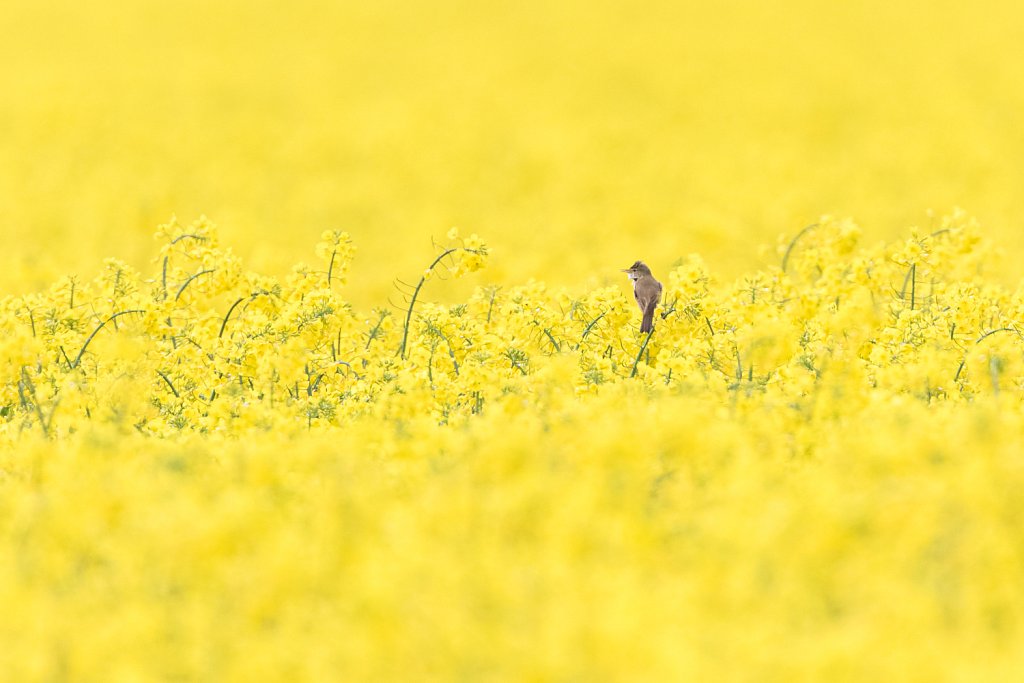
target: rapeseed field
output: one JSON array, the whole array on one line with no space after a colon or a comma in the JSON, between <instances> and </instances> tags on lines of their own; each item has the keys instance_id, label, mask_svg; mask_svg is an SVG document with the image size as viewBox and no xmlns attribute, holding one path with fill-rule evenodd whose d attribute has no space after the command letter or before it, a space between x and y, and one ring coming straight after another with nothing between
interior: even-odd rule
<instances>
[{"instance_id":1,"label":"rapeseed field","mask_svg":"<svg viewBox=\"0 0 1024 683\"><path fill-rule=\"evenodd\" d=\"M1021 285L1024 143L1015 117L1021 106L1020 8L1008 3L715 3L381 3L15 2L3 9L0 88L0 548L0 681L990 681L1024 677L1024 289ZM648 335L623 270L641 258L663 289Z\"/></svg>"}]
</instances>

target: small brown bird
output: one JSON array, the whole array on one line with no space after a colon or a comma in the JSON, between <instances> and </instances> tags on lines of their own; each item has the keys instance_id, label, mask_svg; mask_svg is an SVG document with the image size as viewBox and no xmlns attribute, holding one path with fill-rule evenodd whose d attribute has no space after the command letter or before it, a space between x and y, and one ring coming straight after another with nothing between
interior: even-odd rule
<instances>
[{"instance_id":1,"label":"small brown bird","mask_svg":"<svg viewBox=\"0 0 1024 683\"><path fill-rule=\"evenodd\" d=\"M662 285L652 275L650 268L641 261L636 261L630 268L623 270L633 283L635 299L642 312L643 316L640 329L641 333L650 333L653 329L653 315L660 298L662 290Z\"/></svg>"}]
</instances>

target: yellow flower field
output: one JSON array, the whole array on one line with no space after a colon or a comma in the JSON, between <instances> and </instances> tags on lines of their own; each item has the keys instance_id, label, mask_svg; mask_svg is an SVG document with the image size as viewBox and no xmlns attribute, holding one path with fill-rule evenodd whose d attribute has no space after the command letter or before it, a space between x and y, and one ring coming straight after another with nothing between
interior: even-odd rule
<instances>
[{"instance_id":1,"label":"yellow flower field","mask_svg":"<svg viewBox=\"0 0 1024 683\"><path fill-rule=\"evenodd\" d=\"M1018 266L1024 253L1024 140L1018 128L1021 10L1014 4L867 3L825 9L814 3L490 3L131 3L15 2L3 11L0 124L0 681L1017 681L1024 673L1024 296ZM640 334L640 314L622 269L641 257L664 286L653 334Z\"/></svg>"}]
</instances>

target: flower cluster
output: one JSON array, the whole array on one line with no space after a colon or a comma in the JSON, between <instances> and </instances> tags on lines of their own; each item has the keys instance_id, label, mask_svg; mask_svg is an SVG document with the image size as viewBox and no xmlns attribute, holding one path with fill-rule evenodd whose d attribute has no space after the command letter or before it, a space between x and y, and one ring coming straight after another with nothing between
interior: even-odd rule
<instances>
[{"instance_id":1,"label":"flower cluster","mask_svg":"<svg viewBox=\"0 0 1024 683\"><path fill-rule=\"evenodd\" d=\"M355 311L341 294L355 249L346 232L326 231L315 250L320 266L297 265L283 281L246 271L231 250L220 247L215 229L205 218L186 227L174 221L158 229L157 272L146 278L117 260L108 260L92 281L64 278L47 291L3 300L4 360L0 402L7 439L30 428L55 436L68 434L104 414L151 436L338 425L365 413L392 418L428 415L442 423L465 420L483 411L551 392L594 394L610 383L632 381L658 392L697 391L724 405L740 397L795 410L817 400L823 387L842 385L847 393L882 392L932 401L970 401L981 395L1016 397L1024 383L1019 322L1024 314L1023 297L984 279L985 250L972 221L957 213L930 235L915 234L901 244L858 249L856 226L826 217L780 247L781 265L751 274L727 286L718 286L696 255L669 271L654 335L640 335L632 302L619 286L580 292L552 291L539 282L509 287L481 286L466 302L444 306L425 299L424 288L433 273L460 275L483 267L488 247L476 234L461 240L455 228L400 310Z\"/></svg>"},{"instance_id":2,"label":"flower cluster","mask_svg":"<svg viewBox=\"0 0 1024 683\"><path fill-rule=\"evenodd\" d=\"M931 645L877 658L874 653L908 629L949 650L971 643L970 679L1012 669L1024 624L1019 558L1024 417L1024 296L987 276L988 251L973 221L959 214L898 244L861 247L853 223L826 218L778 246L779 264L722 284L695 254L659 273L665 287L652 334L643 334L627 283L568 291L533 281L513 286L483 285L457 304L434 301L429 276L457 276L486 264L487 244L453 231L398 308L356 309L343 296L355 247L344 232L323 233L315 262L278 279L246 270L206 220L160 227L161 249L148 274L108 259L93 279L63 278L48 290L0 300L0 593L7 611L0 633L3 680L386 680L475 678L526 680L743 680L755 669L815 680L850 670L856 679L942 679Z\"/></svg>"}]
</instances>

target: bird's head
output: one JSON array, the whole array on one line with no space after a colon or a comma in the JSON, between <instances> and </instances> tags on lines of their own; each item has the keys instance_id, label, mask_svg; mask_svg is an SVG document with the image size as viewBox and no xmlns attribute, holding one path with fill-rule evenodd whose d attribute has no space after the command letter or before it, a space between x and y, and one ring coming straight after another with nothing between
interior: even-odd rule
<instances>
[{"instance_id":1,"label":"bird's head","mask_svg":"<svg viewBox=\"0 0 1024 683\"><path fill-rule=\"evenodd\" d=\"M631 266L627 269L625 269L621 272L627 273L629 279L634 281L645 275L651 275L651 271L649 267L641 261L638 260Z\"/></svg>"}]
</instances>

